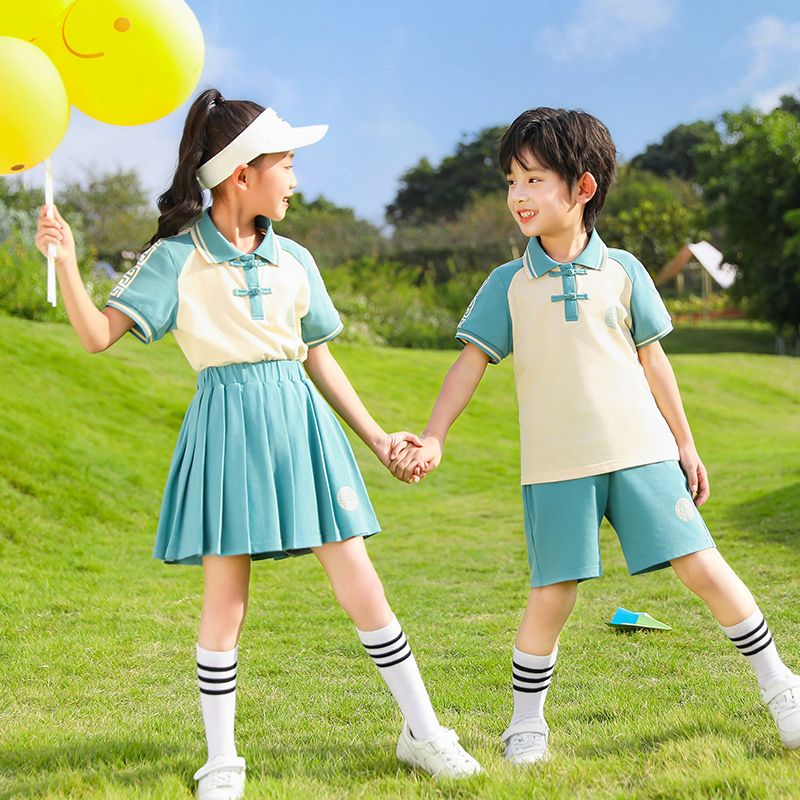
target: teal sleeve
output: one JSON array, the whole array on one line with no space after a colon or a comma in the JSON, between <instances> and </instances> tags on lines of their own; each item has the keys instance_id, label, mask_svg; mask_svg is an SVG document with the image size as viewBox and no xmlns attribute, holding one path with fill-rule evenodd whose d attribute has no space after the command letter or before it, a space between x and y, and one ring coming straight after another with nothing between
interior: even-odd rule
<instances>
[{"instance_id":1,"label":"teal sleeve","mask_svg":"<svg viewBox=\"0 0 800 800\"><path fill-rule=\"evenodd\" d=\"M328 294L318 267L310 253L304 250L302 261L303 265L306 270L310 288L309 309L301 321L301 328L302 338L309 348L319 345L332 339L339 335L344 328L336 308Z\"/></svg>"},{"instance_id":2,"label":"teal sleeve","mask_svg":"<svg viewBox=\"0 0 800 800\"><path fill-rule=\"evenodd\" d=\"M457 328L456 339L464 344L470 343L476 346L488 355L492 363L497 364L510 353L512 346L512 331L511 318L508 300L508 289L499 270L494 270L482 285L469 305Z\"/></svg>"},{"instance_id":3,"label":"teal sleeve","mask_svg":"<svg viewBox=\"0 0 800 800\"><path fill-rule=\"evenodd\" d=\"M652 343L662 338L672 331L672 323L671 318L653 281L646 269L637 259L631 257L633 262L632 288L630 305L631 333L635 346L639 348Z\"/></svg>"},{"instance_id":4,"label":"teal sleeve","mask_svg":"<svg viewBox=\"0 0 800 800\"><path fill-rule=\"evenodd\" d=\"M178 303L177 271L164 240L160 240L143 254L138 261L122 278L111 291L106 306L114 308L128 315L135 323L131 331L137 338L146 344L158 340L175 327Z\"/></svg>"}]
</instances>

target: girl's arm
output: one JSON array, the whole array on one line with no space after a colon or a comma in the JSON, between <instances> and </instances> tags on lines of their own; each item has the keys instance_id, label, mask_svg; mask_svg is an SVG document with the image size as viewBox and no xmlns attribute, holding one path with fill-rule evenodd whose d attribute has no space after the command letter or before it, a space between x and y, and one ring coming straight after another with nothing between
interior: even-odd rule
<instances>
[{"instance_id":1,"label":"girl's arm","mask_svg":"<svg viewBox=\"0 0 800 800\"><path fill-rule=\"evenodd\" d=\"M407 452L393 460L391 470L395 477L406 482L410 481L416 470L429 471L436 468L441 461L445 439L452 425L460 414L467 406L484 374L489 358L483 351L471 343L467 343L447 374L422 437L424 445L419 449L409 448Z\"/></svg>"},{"instance_id":2,"label":"girl's arm","mask_svg":"<svg viewBox=\"0 0 800 800\"><path fill-rule=\"evenodd\" d=\"M388 435L378 424L369 413L338 363L329 350L327 342L309 349L304 365L307 373L325 399L350 427L375 454L384 465L389 467L389 457L393 446L402 442L409 442L418 446L422 444L415 435L405 432Z\"/></svg>"},{"instance_id":3,"label":"girl's arm","mask_svg":"<svg viewBox=\"0 0 800 800\"><path fill-rule=\"evenodd\" d=\"M101 352L107 349L133 327L134 320L116 309L108 308L101 311L96 308L83 285L77 265L74 239L70 228L54 206L54 219L46 217L46 207L41 207L39 215L35 244L46 257L49 244L56 244L56 272L68 317L84 348L91 353Z\"/></svg>"},{"instance_id":4,"label":"girl's arm","mask_svg":"<svg viewBox=\"0 0 800 800\"><path fill-rule=\"evenodd\" d=\"M654 343L638 349L638 356L652 393L660 410L675 438L679 449L681 467L686 475L697 506L701 505L708 499L710 492L707 472L699 457L682 403L678 386L670 363L659 342Z\"/></svg>"}]
</instances>

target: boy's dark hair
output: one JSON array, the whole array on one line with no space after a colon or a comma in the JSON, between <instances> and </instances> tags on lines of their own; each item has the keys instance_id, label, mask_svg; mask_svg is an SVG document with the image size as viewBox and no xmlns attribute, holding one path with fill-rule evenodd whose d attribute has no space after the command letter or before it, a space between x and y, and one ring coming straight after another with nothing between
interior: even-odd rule
<instances>
[{"instance_id":1,"label":"boy's dark hair","mask_svg":"<svg viewBox=\"0 0 800 800\"><path fill-rule=\"evenodd\" d=\"M245 129L265 108L251 101L226 100L218 90L212 88L204 91L195 99L188 112L179 148L178 161L171 186L158 199L157 204L161 213L158 220L158 229L146 246L150 246L161 238L176 235L203 212L203 194L197 179L197 170L202 164L221 150ZM262 156L258 156L249 163L254 165Z\"/></svg>"},{"instance_id":2,"label":"boy's dark hair","mask_svg":"<svg viewBox=\"0 0 800 800\"><path fill-rule=\"evenodd\" d=\"M607 192L614 179L616 170L616 149L607 127L595 117L582 111L539 107L521 113L503 135L499 150L499 161L504 174L510 173L512 160L516 160L526 168L526 157L532 154L540 165L557 173L571 189L585 172L590 172L597 182L597 192L584 207L583 220L587 232L592 230L604 203Z\"/></svg>"}]
</instances>

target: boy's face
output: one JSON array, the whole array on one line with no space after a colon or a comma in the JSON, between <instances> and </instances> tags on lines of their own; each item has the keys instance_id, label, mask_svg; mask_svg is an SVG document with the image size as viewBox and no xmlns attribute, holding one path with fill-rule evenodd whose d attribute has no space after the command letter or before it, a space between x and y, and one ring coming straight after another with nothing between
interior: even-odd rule
<instances>
[{"instance_id":1,"label":"boy's face","mask_svg":"<svg viewBox=\"0 0 800 800\"><path fill-rule=\"evenodd\" d=\"M507 176L508 186L507 205L522 232L527 238L556 236L582 229L583 215L583 205L576 200L577 191L572 191L566 182L555 171L540 166L533 153L523 154L525 165L513 158L510 170Z\"/></svg>"}]
</instances>

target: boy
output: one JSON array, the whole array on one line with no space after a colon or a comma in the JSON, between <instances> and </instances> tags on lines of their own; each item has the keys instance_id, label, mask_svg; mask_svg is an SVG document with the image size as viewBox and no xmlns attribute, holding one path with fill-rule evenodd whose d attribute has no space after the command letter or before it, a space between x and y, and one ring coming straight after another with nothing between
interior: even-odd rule
<instances>
[{"instance_id":1,"label":"boy","mask_svg":"<svg viewBox=\"0 0 800 800\"><path fill-rule=\"evenodd\" d=\"M502 737L508 762L529 764L548 759L548 728L542 711L556 660L558 636L575 603L578 582L601 574L598 540L599 525L605 515L616 529L631 575L672 566L682 582L705 601L726 634L749 662L786 748L800 748L800 680L783 663L751 593L717 551L697 508L709 497L708 477L694 444L673 372L658 340L672 330L670 318L646 270L628 251L608 249L593 228L615 174L616 149L605 125L581 111L539 108L522 113L505 133L500 146L500 164L508 179L508 208L529 242L524 256L495 269L472 300L455 335L466 346L447 375L422 438L423 448L397 449L392 472L407 482L438 466L448 430L470 400L489 362L496 364L513 350L521 436L521 477L526 535L532 587L512 655L513 717Z\"/></svg>"}]
</instances>

